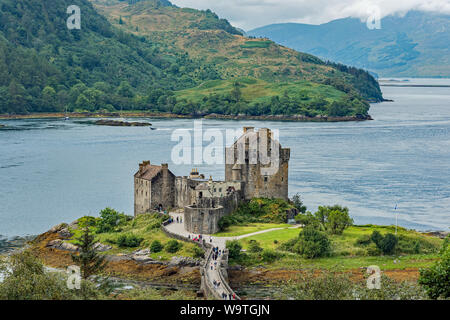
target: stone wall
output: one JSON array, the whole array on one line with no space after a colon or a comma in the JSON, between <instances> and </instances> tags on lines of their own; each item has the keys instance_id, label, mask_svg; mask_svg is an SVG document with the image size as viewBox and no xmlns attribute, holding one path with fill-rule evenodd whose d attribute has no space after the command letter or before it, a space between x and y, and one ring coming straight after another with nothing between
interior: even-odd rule
<instances>
[{"instance_id":1,"label":"stone wall","mask_svg":"<svg viewBox=\"0 0 450 320\"><path fill-rule=\"evenodd\" d=\"M197 199L197 203L185 207L184 212L184 222L186 230L195 234L213 234L219 232L219 228L218 223L221 218L232 213L236 209L243 199L242 198L242 191L231 192L228 196L221 197Z\"/></svg>"},{"instance_id":2,"label":"stone wall","mask_svg":"<svg viewBox=\"0 0 450 320\"><path fill-rule=\"evenodd\" d=\"M156 176L152 179L151 187L151 191L150 208L153 209L161 204L165 210L169 208L173 208L175 205L175 176L169 171L167 166L163 164L161 172Z\"/></svg>"},{"instance_id":3,"label":"stone wall","mask_svg":"<svg viewBox=\"0 0 450 320\"><path fill-rule=\"evenodd\" d=\"M136 178L134 180L134 193L135 191L134 200L134 209L135 215L147 213L153 209L150 205L151 201L151 181L147 180Z\"/></svg>"}]
</instances>

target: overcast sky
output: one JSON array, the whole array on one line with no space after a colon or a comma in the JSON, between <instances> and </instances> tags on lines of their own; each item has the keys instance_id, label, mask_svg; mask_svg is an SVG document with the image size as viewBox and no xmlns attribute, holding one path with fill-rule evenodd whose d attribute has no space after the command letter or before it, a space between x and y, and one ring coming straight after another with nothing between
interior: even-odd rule
<instances>
[{"instance_id":1,"label":"overcast sky","mask_svg":"<svg viewBox=\"0 0 450 320\"><path fill-rule=\"evenodd\" d=\"M273 23L290 22L298 22L316 24L324 23L332 20L351 16L359 18L365 21L376 12L380 12L381 17L392 14L397 14L402 15L411 9L450 13L450 0L172 0L170 1L180 7L187 7L199 9L210 9L218 14L220 17L228 19L235 26L241 28L247 31L251 29Z\"/></svg>"}]
</instances>

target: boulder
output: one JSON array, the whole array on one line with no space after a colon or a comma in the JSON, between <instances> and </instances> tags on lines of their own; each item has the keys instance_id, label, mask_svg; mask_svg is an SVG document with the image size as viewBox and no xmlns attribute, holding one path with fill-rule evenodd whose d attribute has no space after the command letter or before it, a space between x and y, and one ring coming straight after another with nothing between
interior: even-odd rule
<instances>
[{"instance_id":1,"label":"boulder","mask_svg":"<svg viewBox=\"0 0 450 320\"><path fill-rule=\"evenodd\" d=\"M59 236L65 239L70 239L73 235L69 230L67 227L62 229L57 232Z\"/></svg>"},{"instance_id":2,"label":"boulder","mask_svg":"<svg viewBox=\"0 0 450 320\"><path fill-rule=\"evenodd\" d=\"M140 250L136 250L135 252L133 252L134 255L141 256L146 256L150 254L151 253L150 249L144 249Z\"/></svg>"},{"instance_id":3,"label":"boulder","mask_svg":"<svg viewBox=\"0 0 450 320\"><path fill-rule=\"evenodd\" d=\"M199 266L201 263L201 261L191 258L178 256L174 256L170 261L168 264L169 266L173 266L184 267L182 266L192 267Z\"/></svg>"},{"instance_id":4,"label":"boulder","mask_svg":"<svg viewBox=\"0 0 450 320\"><path fill-rule=\"evenodd\" d=\"M67 242L65 242L59 239L55 240L53 240L48 242L46 246L52 248L60 250L71 251L78 251L79 247L75 245Z\"/></svg>"},{"instance_id":5,"label":"boulder","mask_svg":"<svg viewBox=\"0 0 450 320\"><path fill-rule=\"evenodd\" d=\"M112 247L108 245L105 245L99 242L98 242L94 244L93 247L94 250L101 252L107 251L112 249Z\"/></svg>"},{"instance_id":6,"label":"boulder","mask_svg":"<svg viewBox=\"0 0 450 320\"><path fill-rule=\"evenodd\" d=\"M60 224L59 224L51 228L48 232L50 233L54 233L58 232L63 229L67 227L67 224L66 223L62 223Z\"/></svg>"}]
</instances>

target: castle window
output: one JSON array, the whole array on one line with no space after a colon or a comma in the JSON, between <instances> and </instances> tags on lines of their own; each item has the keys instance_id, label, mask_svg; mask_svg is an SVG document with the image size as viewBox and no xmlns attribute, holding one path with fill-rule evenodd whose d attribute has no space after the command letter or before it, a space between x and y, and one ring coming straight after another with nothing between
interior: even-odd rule
<instances>
[{"instance_id":1,"label":"castle window","mask_svg":"<svg viewBox=\"0 0 450 320\"><path fill-rule=\"evenodd\" d=\"M268 181L268 177L266 175L264 178L264 182L267 182Z\"/></svg>"},{"instance_id":2,"label":"castle window","mask_svg":"<svg viewBox=\"0 0 450 320\"><path fill-rule=\"evenodd\" d=\"M222 188L219 188L219 192L222 192Z\"/></svg>"}]
</instances>

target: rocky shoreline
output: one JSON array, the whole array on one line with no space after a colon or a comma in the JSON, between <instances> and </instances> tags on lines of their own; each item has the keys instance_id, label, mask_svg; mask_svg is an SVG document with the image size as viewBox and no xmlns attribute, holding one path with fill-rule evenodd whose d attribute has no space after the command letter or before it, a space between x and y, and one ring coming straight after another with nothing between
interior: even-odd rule
<instances>
[{"instance_id":1,"label":"rocky shoreline","mask_svg":"<svg viewBox=\"0 0 450 320\"><path fill-rule=\"evenodd\" d=\"M112 118L120 118L124 117L129 118L145 118L178 119L202 119L235 120L250 120L273 121L285 121L308 122L340 122L373 120L370 115L364 116L353 116L337 117L321 116L309 117L302 115L270 115L254 116L239 114L241 115L202 114L182 115L167 113L139 112L134 113L130 112L120 113L116 112L108 113L96 113L86 112L84 113L72 113L68 114L60 113L35 113L23 115L0 115L0 119L46 119L65 118L66 116L70 118L101 118L105 117Z\"/></svg>"}]
</instances>

